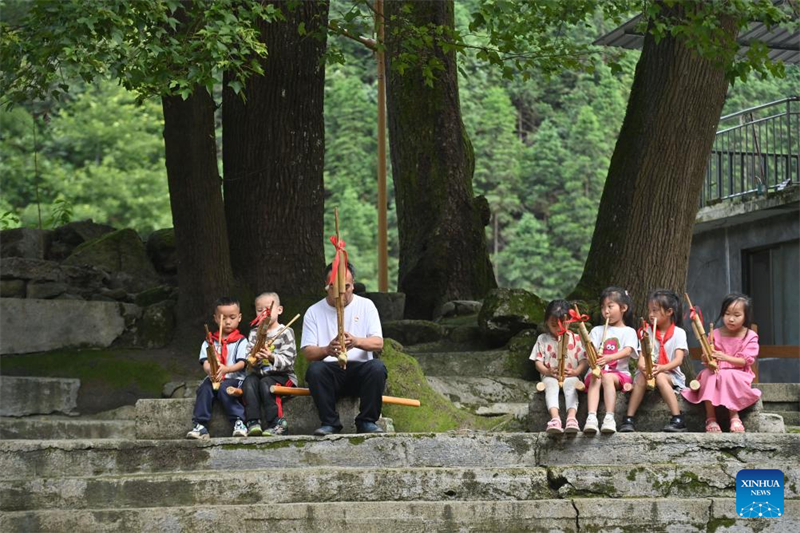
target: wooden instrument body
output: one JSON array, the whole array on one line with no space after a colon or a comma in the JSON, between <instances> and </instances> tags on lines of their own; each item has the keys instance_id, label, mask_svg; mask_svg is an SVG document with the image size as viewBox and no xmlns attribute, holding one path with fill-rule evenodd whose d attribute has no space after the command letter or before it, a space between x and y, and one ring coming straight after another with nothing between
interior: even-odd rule
<instances>
[{"instance_id":1,"label":"wooden instrument body","mask_svg":"<svg viewBox=\"0 0 800 533\"><path fill-rule=\"evenodd\" d=\"M210 378L213 390L219 390L220 386L220 382L216 381L216 376L219 369L219 361L217 352L210 332L207 325L205 326L206 332L206 336L207 346L206 350L207 360L209 364L211 377Z\"/></svg>"}]
</instances>

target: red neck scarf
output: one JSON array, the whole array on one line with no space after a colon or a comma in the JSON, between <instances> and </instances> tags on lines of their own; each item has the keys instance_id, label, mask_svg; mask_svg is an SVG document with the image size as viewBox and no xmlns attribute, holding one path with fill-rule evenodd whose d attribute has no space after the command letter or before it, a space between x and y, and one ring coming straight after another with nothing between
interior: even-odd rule
<instances>
[{"instance_id":1,"label":"red neck scarf","mask_svg":"<svg viewBox=\"0 0 800 533\"><path fill-rule=\"evenodd\" d=\"M659 329L656 326L655 336L659 343L658 365L665 365L669 363L665 346L666 342L671 339L674 333L675 328L675 324L671 323L663 337Z\"/></svg>"},{"instance_id":2,"label":"red neck scarf","mask_svg":"<svg viewBox=\"0 0 800 533\"><path fill-rule=\"evenodd\" d=\"M229 334L230 335L225 336L222 342L221 347L221 359L220 364L227 365L227 345L236 342L244 337L237 328ZM219 343L219 331L212 333L212 340L217 343Z\"/></svg>"}]
</instances>

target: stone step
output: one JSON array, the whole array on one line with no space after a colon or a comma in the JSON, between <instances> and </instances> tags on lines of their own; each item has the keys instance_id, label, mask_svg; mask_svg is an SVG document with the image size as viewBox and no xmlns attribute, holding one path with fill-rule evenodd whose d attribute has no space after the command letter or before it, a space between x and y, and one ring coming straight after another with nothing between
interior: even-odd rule
<instances>
[{"instance_id":1,"label":"stone step","mask_svg":"<svg viewBox=\"0 0 800 533\"><path fill-rule=\"evenodd\" d=\"M787 403L793 405L792 410L800 410L800 383L759 383L754 385L754 387L762 390L762 400L765 404L778 403Z\"/></svg>"},{"instance_id":2,"label":"stone step","mask_svg":"<svg viewBox=\"0 0 800 533\"><path fill-rule=\"evenodd\" d=\"M190 429L195 401L195 398L177 398L173 399L142 399L137 401L135 412L135 436L139 439L182 439ZM318 413L311 397L299 396L283 402L285 417L289 425L290 435L311 435L320 425ZM359 399L346 397L337 401L337 410L345 432L355 433L355 418L359 412ZM219 402L214 402L212 409L212 418L208 429L212 437L229 437L232 433L232 425ZM386 431L393 431L391 419L382 417L378 422Z\"/></svg>"},{"instance_id":3,"label":"stone step","mask_svg":"<svg viewBox=\"0 0 800 533\"><path fill-rule=\"evenodd\" d=\"M431 502L336 502L291 504L219 505L159 508L21 511L6 513L0 518L0 526L4 532L30 531L45 532L82 531L105 532L152 531L184 533L222 531L234 528L238 531L280 531L284 533L350 533L354 531L365 533L416 533L436 531L481 532L563 532L596 531L700 532L719 531L720 527L741 532L784 532L800 530L800 500L786 500L784 517L761 519L737 518L735 499L726 498L680 499L633 499L577 498L570 500Z\"/></svg>"},{"instance_id":4,"label":"stone step","mask_svg":"<svg viewBox=\"0 0 800 533\"><path fill-rule=\"evenodd\" d=\"M417 360L426 376L435 376L484 377L488 375L505 376L514 373L509 371L513 366L512 356L507 350L489 350L468 352L459 351L451 352L423 352L410 354Z\"/></svg>"},{"instance_id":5,"label":"stone step","mask_svg":"<svg viewBox=\"0 0 800 533\"><path fill-rule=\"evenodd\" d=\"M658 391L649 391L645 395L635 417L635 424L637 432L660 432L669 423L671 414L666 404ZM752 406L740 411L740 417L748 432L773 433L785 433L784 421L777 415L764 412L761 399ZM544 393L538 393L531 396L529 407L528 426L529 431L544 431L550 417L546 405ZM678 405L684 416L688 432L703 432L705 428L705 409L703 405L691 404L678 394ZM616 396L615 418L618 428L621 424L622 417L626 415L630 394L618 392ZM586 394L580 392L577 416L581 429L584 426L588 412ZM717 418L724 431L728 431L729 412L725 409L717 409ZM567 418L563 394L559 392L559 406L562 422ZM601 396L597 414L600 424L605 414L604 404Z\"/></svg>"},{"instance_id":6,"label":"stone step","mask_svg":"<svg viewBox=\"0 0 800 533\"><path fill-rule=\"evenodd\" d=\"M769 414L777 415L782 417L784 422L784 426L800 426L800 412L796 411L786 411L776 410L769 407Z\"/></svg>"},{"instance_id":7,"label":"stone step","mask_svg":"<svg viewBox=\"0 0 800 533\"><path fill-rule=\"evenodd\" d=\"M177 440L54 440L50 441L18 440L0 441L0 479L17 479L134 474L140 473L238 470L292 467L407 468L466 468L470 467L493 468L550 466L611 465L621 466L664 462L665 458L678 465L739 464L784 464L797 468L800 451L800 434L697 434L636 433L587 437L581 434L554 439L543 433L465 433L436 434L338 435L323 438L303 437L263 438L222 438L203 441Z\"/></svg>"},{"instance_id":8,"label":"stone step","mask_svg":"<svg viewBox=\"0 0 800 533\"><path fill-rule=\"evenodd\" d=\"M41 416L41 417L7 418L0 418L0 439L135 439L135 423L131 420L112 420Z\"/></svg>"},{"instance_id":9,"label":"stone step","mask_svg":"<svg viewBox=\"0 0 800 533\"><path fill-rule=\"evenodd\" d=\"M215 505L221 501L249 504L362 501L417 501L532 500L580 497L643 498L736 497L736 473L743 468L783 468L786 476L793 480L799 469L778 465L729 463L702 465L654 464L630 466L570 466L486 468L291 468L253 469L238 471L210 471L33 479L0 480L0 512L54 509L91 509ZM785 499L799 499L798 488L793 482L785 486Z\"/></svg>"},{"instance_id":10,"label":"stone step","mask_svg":"<svg viewBox=\"0 0 800 533\"><path fill-rule=\"evenodd\" d=\"M478 407L501 403L528 403L531 397L536 391L536 384L519 378L501 377L430 376L426 379L433 389L461 406L474 409Z\"/></svg>"},{"instance_id":11,"label":"stone step","mask_svg":"<svg viewBox=\"0 0 800 533\"><path fill-rule=\"evenodd\" d=\"M53 413L72 414L76 412L78 392L80 385L80 379L30 377L18 377L0 376L0 417L13 417L33 415L45 415Z\"/></svg>"}]
</instances>

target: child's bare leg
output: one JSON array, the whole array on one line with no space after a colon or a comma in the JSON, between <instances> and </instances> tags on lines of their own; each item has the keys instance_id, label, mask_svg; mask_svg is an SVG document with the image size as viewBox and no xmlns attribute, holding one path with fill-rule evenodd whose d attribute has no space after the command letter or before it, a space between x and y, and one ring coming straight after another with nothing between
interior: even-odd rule
<instances>
[{"instance_id":1,"label":"child's bare leg","mask_svg":"<svg viewBox=\"0 0 800 533\"><path fill-rule=\"evenodd\" d=\"M656 385L660 392L662 397L670 410L671 415L675 416L680 415L680 412L677 398L673 390L672 378L667 374L661 373L656 376Z\"/></svg>"},{"instance_id":2,"label":"child's bare leg","mask_svg":"<svg viewBox=\"0 0 800 533\"><path fill-rule=\"evenodd\" d=\"M730 409L732 410L729 410L731 420L738 419L739 419L739 411L734 410Z\"/></svg>"},{"instance_id":3,"label":"child's bare leg","mask_svg":"<svg viewBox=\"0 0 800 533\"><path fill-rule=\"evenodd\" d=\"M559 418L559 409L557 408L552 408L548 410L551 417L552 418Z\"/></svg>"},{"instance_id":4,"label":"child's bare leg","mask_svg":"<svg viewBox=\"0 0 800 533\"><path fill-rule=\"evenodd\" d=\"M646 380L643 374L639 373L636 377L633 390L631 391L626 415L633 418L641 403L646 390Z\"/></svg>"},{"instance_id":5,"label":"child's bare leg","mask_svg":"<svg viewBox=\"0 0 800 533\"><path fill-rule=\"evenodd\" d=\"M601 380L593 376L587 392L587 407L589 413L596 413L599 402L601 384Z\"/></svg>"},{"instance_id":6,"label":"child's bare leg","mask_svg":"<svg viewBox=\"0 0 800 533\"><path fill-rule=\"evenodd\" d=\"M605 412L613 415L615 411L616 393L616 387L619 382L619 377L615 374L611 373L607 373L602 376L602 379Z\"/></svg>"},{"instance_id":7,"label":"child's bare leg","mask_svg":"<svg viewBox=\"0 0 800 533\"><path fill-rule=\"evenodd\" d=\"M710 401L706 400L704 402L706 414L706 418L709 419L716 419L716 413L715 408L711 403Z\"/></svg>"},{"instance_id":8,"label":"child's bare leg","mask_svg":"<svg viewBox=\"0 0 800 533\"><path fill-rule=\"evenodd\" d=\"M576 409L572 408L567 410L567 418L576 418Z\"/></svg>"}]
</instances>

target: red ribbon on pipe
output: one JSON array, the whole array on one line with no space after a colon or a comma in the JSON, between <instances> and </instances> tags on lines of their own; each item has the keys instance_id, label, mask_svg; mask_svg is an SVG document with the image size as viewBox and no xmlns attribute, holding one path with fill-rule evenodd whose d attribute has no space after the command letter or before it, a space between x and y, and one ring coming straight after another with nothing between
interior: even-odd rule
<instances>
[{"instance_id":1,"label":"red ribbon on pipe","mask_svg":"<svg viewBox=\"0 0 800 533\"><path fill-rule=\"evenodd\" d=\"M330 242L334 245L336 252L332 265L332 269L328 284L332 285L335 279L334 276L337 275L340 262L341 255L344 254L345 265L349 263L347 252L345 249L345 243L342 239L338 239L335 235L330 237Z\"/></svg>"},{"instance_id":2,"label":"red ribbon on pipe","mask_svg":"<svg viewBox=\"0 0 800 533\"><path fill-rule=\"evenodd\" d=\"M264 309L252 322L251 320L250 326L255 326L260 325L263 320L265 319L269 319L270 317L270 309Z\"/></svg>"}]
</instances>

